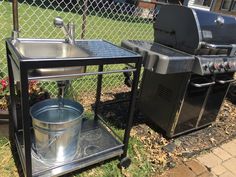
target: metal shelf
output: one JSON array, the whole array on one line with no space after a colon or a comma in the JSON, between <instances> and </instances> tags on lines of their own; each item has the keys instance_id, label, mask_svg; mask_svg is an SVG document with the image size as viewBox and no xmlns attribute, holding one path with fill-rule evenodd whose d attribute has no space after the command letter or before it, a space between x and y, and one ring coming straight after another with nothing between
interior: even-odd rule
<instances>
[{"instance_id":1,"label":"metal shelf","mask_svg":"<svg viewBox=\"0 0 236 177\"><path fill-rule=\"evenodd\" d=\"M33 149L31 150L32 168L32 176L56 176L65 174L82 168L91 165L95 164L114 157L120 156L123 152L123 144L118 138L111 134L108 130L109 128L104 125L100 120L87 119L83 119L82 126L81 134L80 135L80 139L79 143L80 143L78 151L76 155L73 159L67 161L67 162L59 164L50 164L44 161L37 156ZM21 162L25 157L24 153L23 136L23 131L21 130L15 134L15 141L17 146L17 150L20 156Z\"/></svg>"}]
</instances>

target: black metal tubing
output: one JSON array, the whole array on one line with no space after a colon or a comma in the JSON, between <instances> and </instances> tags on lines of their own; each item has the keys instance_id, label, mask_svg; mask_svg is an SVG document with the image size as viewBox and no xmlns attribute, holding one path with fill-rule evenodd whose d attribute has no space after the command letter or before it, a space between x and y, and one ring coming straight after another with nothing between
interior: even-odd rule
<instances>
[{"instance_id":1,"label":"black metal tubing","mask_svg":"<svg viewBox=\"0 0 236 177\"><path fill-rule=\"evenodd\" d=\"M98 58L93 59L89 58L85 58L78 60L77 58L75 59L62 60L64 59L56 60L54 60L48 61L44 59L41 60L39 59L25 61L25 60L21 62L24 62L25 67L32 69L43 68L54 68L64 66L62 67L79 66L97 65L104 64L122 64L131 63L135 63L137 59L134 57L121 57L114 60L114 58L105 58L105 59L97 57ZM35 65L35 63L37 60L37 65ZM70 62L67 61L70 60Z\"/></svg>"},{"instance_id":2,"label":"black metal tubing","mask_svg":"<svg viewBox=\"0 0 236 177\"><path fill-rule=\"evenodd\" d=\"M123 147L124 152L121 157L122 158L126 157L127 155L128 148L128 144L130 136L130 132L132 127L134 116L136 101L139 79L141 69L142 59L140 59L135 65L136 71L134 71L133 75L134 79L133 80L131 92L131 100L129 105L128 118L128 123L127 123L124 135L124 139L123 143L124 145L124 149Z\"/></svg>"},{"instance_id":3,"label":"black metal tubing","mask_svg":"<svg viewBox=\"0 0 236 177\"><path fill-rule=\"evenodd\" d=\"M28 83L28 69L24 66L23 62L20 67L20 82L21 100L22 117L23 133L24 144L24 148L25 160L24 158L26 169L26 176L30 176L32 175L31 150L31 133L30 129L31 125L31 119L29 113L29 102Z\"/></svg>"},{"instance_id":4,"label":"black metal tubing","mask_svg":"<svg viewBox=\"0 0 236 177\"><path fill-rule=\"evenodd\" d=\"M10 90L12 106L11 109L15 108L14 85L13 68L12 70L11 62L15 62L17 66L18 65L20 73L20 78L21 104L23 131L24 152L20 152L22 157L24 155L23 159L24 164L22 164L23 168L25 167L25 176L30 177L32 176L31 141L31 131L30 129L31 125L31 121L29 113L29 105L28 82L29 80L28 75L28 71L32 69L43 68L48 68L76 66L95 65L99 65L99 71L103 71L103 64L119 64L134 63L135 65L136 71L134 71L134 80L132 85L131 94L131 101L129 106L128 117L128 122L125 130L123 142L124 143L123 150L124 153L120 156L125 157L127 154L128 144L130 133L132 127L133 119L135 108L135 103L137 94L137 90L139 79L140 72L141 68L142 58L140 55L129 57L105 58L84 58L79 60L77 59L71 59L70 62L63 60L53 60L49 61L41 60L21 60L21 57L17 55L8 40L6 43L8 64L10 84ZM102 75L99 75L98 77L96 101L95 109L95 116L97 113L97 109L100 102L100 99L102 87ZM16 129L11 131L18 132L18 128L16 125ZM17 120L13 120L14 122Z\"/></svg>"},{"instance_id":5,"label":"black metal tubing","mask_svg":"<svg viewBox=\"0 0 236 177\"><path fill-rule=\"evenodd\" d=\"M23 152L21 146L18 136L17 137L18 132L17 131L14 135L14 142L18 152L19 159L21 163L24 174L26 174L26 169L25 165Z\"/></svg>"},{"instance_id":6,"label":"black metal tubing","mask_svg":"<svg viewBox=\"0 0 236 177\"><path fill-rule=\"evenodd\" d=\"M13 130L11 131L15 132L18 128L17 120L16 115L16 104L15 99L16 95L15 94L14 79L13 70L11 66L11 62L14 62L12 61L11 60L11 59L9 55L9 51L8 48L6 53L7 57L7 61L8 71L9 80L10 96L10 100L11 110L9 112L11 115L9 119L10 124L14 123L14 126L13 127L9 127L10 129L13 128ZM13 138L14 134L13 132L12 135L9 131L10 135L10 139Z\"/></svg>"},{"instance_id":7,"label":"black metal tubing","mask_svg":"<svg viewBox=\"0 0 236 177\"><path fill-rule=\"evenodd\" d=\"M98 110L100 102L102 87L102 81L103 75L98 75L97 78L97 83L96 98L94 112L94 119L96 120L98 119L98 115L96 114L98 114ZM103 65L99 65L98 70L98 72L102 72L103 70Z\"/></svg>"}]
</instances>

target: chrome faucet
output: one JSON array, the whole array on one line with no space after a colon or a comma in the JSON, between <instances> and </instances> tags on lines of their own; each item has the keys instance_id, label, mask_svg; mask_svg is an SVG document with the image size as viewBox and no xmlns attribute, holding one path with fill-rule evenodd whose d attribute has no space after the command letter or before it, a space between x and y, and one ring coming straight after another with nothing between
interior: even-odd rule
<instances>
[{"instance_id":1,"label":"chrome faucet","mask_svg":"<svg viewBox=\"0 0 236 177\"><path fill-rule=\"evenodd\" d=\"M70 44L74 45L75 43L75 27L74 23L70 22L66 25L64 23L62 18L60 17L56 17L54 20L54 26L60 28L62 28L63 32L67 37L65 40Z\"/></svg>"}]
</instances>

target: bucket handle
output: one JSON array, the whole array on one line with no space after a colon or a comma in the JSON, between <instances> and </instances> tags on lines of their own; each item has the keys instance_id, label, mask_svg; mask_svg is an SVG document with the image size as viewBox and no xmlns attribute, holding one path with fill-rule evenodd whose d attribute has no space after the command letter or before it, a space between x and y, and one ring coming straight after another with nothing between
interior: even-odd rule
<instances>
[{"instance_id":1,"label":"bucket handle","mask_svg":"<svg viewBox=\"0 0 236 177\"><path fill-rule=\"evenodd\" d=\"M48 148L60 137L68 130L66 130L62 131L62 132L57 134L57 135L54 136L50 139L48 144L41 148L40 149L35 146L36 145L32 146L35 151L36 149L36 152L41 151L42 151L47 148ZM43 131L44 132L48 132L45 130L41 129L36 126L33 128L37 129L42 132Z\"/></svg>"},{"instance_id":2,"label":"bucket handle","mask_svg":"<svg viewBox=\"0 0 236 177\"><path fill-rule=\"evenodd\" d=\"M51 146L59 137L62 137L60 136L64 133L59 134L61 135L56 135L49 140L49 144L41 148L37 148L34 143L32 147L35 151L36 149L36 152L41 151L42 151L47 148Z\"/></svg>"},{"instance_id":3,"label":"bucket handle","mask_svg":"<svg viewBox=\"0 0 236 177\"><path fill-rule=\"evenodd\" d=\"M47 148L49 148L55 141L56 143L56 140L62 136L65 132L69 131L70 130L65 130L61 132L54 136L49 140L49 144L48 144L45 146L41 148L40 149L35 146L35 145L31 147L38 152L42 151ZM33 128L37 129L42 132L42 131L47 132L46 130L41 129L36 126ZM74 126L73 129L75 128Z\"/></svg>"}]
</instances>

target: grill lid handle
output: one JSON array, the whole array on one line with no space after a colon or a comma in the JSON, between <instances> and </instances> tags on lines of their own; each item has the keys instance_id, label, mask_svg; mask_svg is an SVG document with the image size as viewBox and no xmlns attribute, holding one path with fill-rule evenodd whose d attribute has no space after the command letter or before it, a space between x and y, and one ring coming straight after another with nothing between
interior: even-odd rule
<instances>
[{"instance_id":1,"label":"grill lid handle","mask_svg":"<svg viewBox=\"0 0 236 177\"><path fill-rule=\"evenodd\" d=\"M231 56L232 55L231 52L232 54L231 50L232 52L234 47L233 45L222 45L212 44L204 42L201 42L201 46L209 49L227 49L228 50L227 54Z\"/></svg>"},{"instance_id":2,"label":"grill lid handle","mask_svg":"<svg viewBox=\"0 0 236 177\"><path fill-rule=\"evenodd\" d=\"M215 82L213 81L208 83L199 84L192 82L190 83L192 86L200 88L210 86L215 84Z\"/></svg>"},{"instance_id":3,"label":"grill lid handle","mask_svg":"<svg viewBox=\"0 0 236 177\"><path fill-rule=\"evenodd\" d=\"M215 81L221 84L223 84L230 83L236 81L236 80L232 79L228 79L230 80L217 80Z\"/></svg>"},{"instance_id":4,"label":"grill lid handle","mask_svg":"<svg viewBox=\"0 0 236 177\"><path fill-rule=\"evenodd\" d=\"M200 44L204 47L211 49L232 49L233 46L231 45L221 45L211 44L203 42Z\"/></svg>"}]
</instances>

